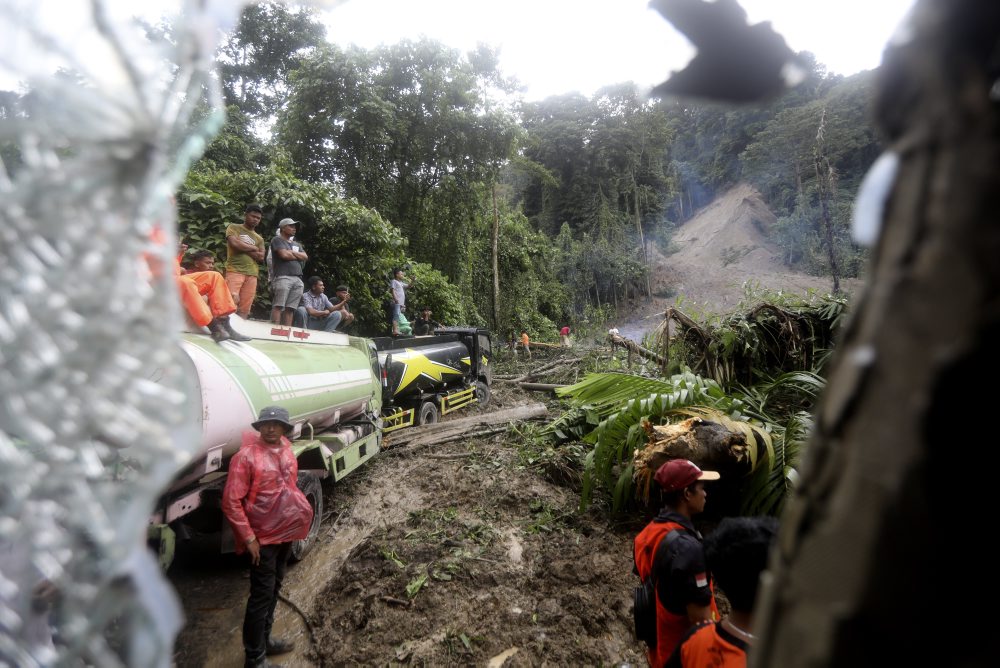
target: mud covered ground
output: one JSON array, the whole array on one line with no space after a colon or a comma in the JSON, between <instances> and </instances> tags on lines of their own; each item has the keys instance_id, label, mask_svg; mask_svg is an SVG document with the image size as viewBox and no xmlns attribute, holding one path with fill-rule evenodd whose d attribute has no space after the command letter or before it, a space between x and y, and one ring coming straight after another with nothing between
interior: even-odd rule
<instances>
[{"instance_id":1,"label":"mud covered ground","mask_svg":"<svg viewBox=\"0 0 1000 668\"><path fill-rule=\"evenodd\" d=\"M480 665L503 666L643 664L644 657L631 631L631 541L642 520L614 522L598 504L580 513L579 479L567 453L541 447L529 435L538 425L521 424L504 433L416 449L392 448L391 438L385 452L327 492L322 540L304 561L291 567L275 624L280 634L296 638L296 652L273 659L289 666L389 665ZM248 585L246 564L238 557L219 557L209 548L189 551L170 573L181 595L188 622L177 643L177 666L242 666L240 627ZM543 399L496 385L491 410Z\"/></svg>"}]
</instances>

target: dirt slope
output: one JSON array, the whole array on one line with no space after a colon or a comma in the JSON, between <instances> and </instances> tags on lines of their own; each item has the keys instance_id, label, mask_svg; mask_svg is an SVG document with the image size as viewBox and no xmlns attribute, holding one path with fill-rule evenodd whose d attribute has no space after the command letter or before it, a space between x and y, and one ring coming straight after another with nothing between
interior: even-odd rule
<instances>
[{"instance_id":1,"label":"dirt slope","mask_svg":"<svg viewBox=\"0 0 1000 668\"><path fill-rule=\"evenodd\" d=\"M655 297L646 304L638 304L621 331L634 337L655 326L657 319L650 318L683 297L681 308L691 314L729 312L737 306L744 295L744 283L749 282L770 290L805 296L811 289L823 294L832 290L832 278L814 276L790 270L781 263L780 249L766 239L765 233L777 220L755 189L742 183L723 194L681 226L672 239L671 254L654 248L652 286ZM841 288L852 294L860 283L856 280L841 280Z\"/></svg>"}]
</instances>

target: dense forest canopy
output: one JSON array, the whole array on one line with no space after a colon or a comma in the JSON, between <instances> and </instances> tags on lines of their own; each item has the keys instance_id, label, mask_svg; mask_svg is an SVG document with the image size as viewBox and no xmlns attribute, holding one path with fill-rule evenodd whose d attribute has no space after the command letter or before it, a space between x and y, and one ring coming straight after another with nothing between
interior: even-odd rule
<instances>
[{"instance_id":1,"label":"dense forest canopy","mask_svg":"<svg viewBox=\"0 0 1000 668\"><path fill-rule=\"evenodd\" d=\"M855 277L864 258L848 235L850 207L861 177L880 151L878 138L868 120L872 72L845 77L831 75L807 53L801 54L809 68L805 82L767 106L721 107L671 99L647 100L628 82L608 86L589 97L574 93L526 103L518 96L517 85L500 70L496 52L485 46L467 54L426 39L367 50L334 46L312 11L265 3L248 7L218 52L219 73L227 107L226 125L191 171L178 196L181 231L190 245L223 253L223 225L239 220L243 205L254 200L266 208L262 232L270 235L278 219L289 216L301 221L300 237L313 251L306 273L323 275L328 285L348 282L356 293L361 333L379 333L389 269L408 264L416 280L410 303L431 306L443 321L487 325L504 334L524 328L535 337L553 337L559 325L595 326L625 299L649 292L649 246L655 243L666 253L672 232L718 194L744 180L757 187L779 219L768 233L789 267L818 274ZM31 113L32 94L0 93L0 118ZM5 141L0 147L8 171L16 172L19 157ZM259 313L268 308L266 291L260 291Z\"/></svg>"}]
</instances>

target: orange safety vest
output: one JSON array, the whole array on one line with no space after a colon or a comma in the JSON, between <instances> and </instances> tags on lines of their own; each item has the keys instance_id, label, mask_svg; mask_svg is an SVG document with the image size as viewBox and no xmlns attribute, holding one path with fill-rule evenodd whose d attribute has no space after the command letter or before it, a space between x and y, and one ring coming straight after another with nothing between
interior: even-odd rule
<instances>
[{"instance_id":1,"label":"orange safety vest","mask_svg":"<svg viewBox=\"0 0 1000 668\"><path fill-rule=\"evenodd\" d=\"M704 624L692 632L679 646L679 664L675 658L674 663L683 667L712 666L716 668L746 668L749 645L743 641L730 635L719 622Z\"/></svg>"},{"instance_id":2,"label":"orange safety vest","mask_svg":"<svg viewBox=\"0 0 1000 668\"><path fill-rule=\"evenodd\" d=\"M661 601L658 586L656 592L657 643L655 648L647 648L647 658L652 668L660 668L665 664L692 624L686 613L678 614L667 610ZM650 522L634 540L634 562L640 578L644 580L651 574L657 549L665 537L673 530L688 531L685 527L675 522ZM710 589L713 593L710 605L715 619L719 618L714 595L714 589L710 582Z\"/></svg>"}]
</instances>

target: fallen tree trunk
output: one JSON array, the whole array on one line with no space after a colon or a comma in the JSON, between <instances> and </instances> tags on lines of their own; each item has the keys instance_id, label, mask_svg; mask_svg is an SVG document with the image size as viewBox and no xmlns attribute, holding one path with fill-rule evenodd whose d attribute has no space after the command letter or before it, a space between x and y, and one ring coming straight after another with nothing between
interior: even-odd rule
<instances>
[{"instance_id":1,"label":"fallen tree trunk","mask_svg":"<svg viewBox=\"0 0 1000 668\"><path fill-rule=\"evenodd\" d=\"M545 404L536 403L504 410L437 423L424 425L394 432L386 436L383 450L402 448L411 449L447 442L474 435L483 435L504 431L510 423L542 418L548 414Z\"/></svg>"},{"instance_id":2,"label":"fallen tree trunk","mask_svg":"<svg viewBox=\"0 0 1000 668\"><path fill-rule=\"evenodd\" d=\"M667 364L666 358L650 350L643 347L631 340L619 335L610 335L610 339L613 345L620 346L646 359L657 363L662 366Z\"/></svg>"},{"instance_id":3,"label":"fallen tree trunk","mask_svg":"<svg viewBox=\"0 0 1000 668\"><path fill-rule=\"evenodd\" d=\"M555 390L561 387L567 387L566 384L536 383L528 382L522 382L518 385L523 389L530 391L550 392L554 393Z\"/></svg>"},{"instance_id":4,"label":"fallen tree trunk","mask_svg":"<svg viewBox=\"0 0 1000 668\"><path fill-rule=\"evenodd\" d=\"M583 358L576 357L574 358L559 358L516 378L494 378L495 382L512 383L521 383L541 374L541 373L552 369L559 366L563 366L581 361Z\"/></svg>"}]
</instances>

